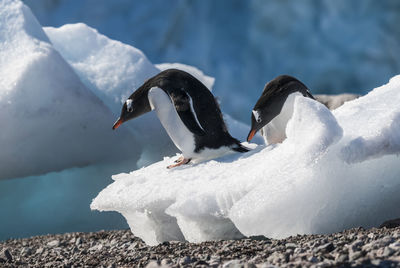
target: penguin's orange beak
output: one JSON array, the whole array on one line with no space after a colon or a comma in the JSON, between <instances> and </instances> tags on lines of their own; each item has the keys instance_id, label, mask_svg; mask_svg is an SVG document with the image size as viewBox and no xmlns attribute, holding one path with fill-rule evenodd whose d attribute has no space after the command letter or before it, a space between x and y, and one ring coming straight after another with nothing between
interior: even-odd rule
<instances>
[{"instance_id":1,"label":"penguin's orange beak","mask_svg":"<svg viewBox=\"0 0 400 268\"><path fill-rule=\"evenodd\" d=\"M251 130L249 134L248 133L247 141L250 142L251 140L251 138L252 140L257 131L255 130Z\"/></svg>"},{"instance_id":2,"label":"penguin's orange beak","mask_svg":"<svg viewBox=\"0 0 400 268\"><path fill-rule=\"evenodd\" d=\"M112 128L114 130L118 128L123 122L124 121L120 118L118 118L118 119L114 124Z\"/></svg>"}]
</instances>

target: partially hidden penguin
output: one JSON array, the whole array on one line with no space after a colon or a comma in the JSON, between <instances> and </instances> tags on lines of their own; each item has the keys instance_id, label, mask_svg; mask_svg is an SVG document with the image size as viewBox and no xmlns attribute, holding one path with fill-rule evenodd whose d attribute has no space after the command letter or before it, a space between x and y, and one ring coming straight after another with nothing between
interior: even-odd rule
<instances>
[{"instance_id":1,"label":"partially hidden penguin","mask_svg":"<svg viewBox=\"0 0 400 268\"><path fill-rule=\"evenodd\" d=\"M182 152L182 156L167 168L171 168L190 163L196 163L221 156L233 152L239 152L243 153L250 150L229 134L220 109L214 97L207 87L194 77L188 73L177 69L168 69L149 79L132 94L123 105L120 117L113 125L113 129L117 129L121 124L153 110L155 111L161 123L177 148Z\"/></svg>"},{"instance_id":2,"label":"partially hidden penguin","mask_svg":"<svg viewBox=\"0 0 400 268\"><path fill-rule=\"evenodd\" d=\"M306 86L300 80L288 75L280 75L266 84L260 97L252 110L251 119L251 129L246 140L250 142L259 129L264 139L267 144L274 144L283 142L286 137L286 126L292 115L295 96L298 95L309 98L315 99Z\"/></svg>"}]
</instances>

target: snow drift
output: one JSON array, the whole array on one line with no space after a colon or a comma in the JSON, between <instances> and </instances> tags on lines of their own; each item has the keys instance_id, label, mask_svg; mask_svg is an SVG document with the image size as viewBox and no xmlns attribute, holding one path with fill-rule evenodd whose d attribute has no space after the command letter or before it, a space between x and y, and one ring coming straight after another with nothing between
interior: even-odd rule
<instances>
[{"instance_id":1,"label":"snow drift","mask_svg":"<svg viewBox=\"0 0 400 268\"><path fill-rule=\"evenodd\" d=\"M111 129L111 125L115 118L107 107L87 88L83 85L76 74L53 47L41 27L28 8L18 1L11 1L5 0L0 2L0 121L3 126L0 136L0 179L38 174L75 166L80 166L112 159L116 160L126 157L138 158L136 151L140 151L140 146L128 149L126 145L134 143L134 137L125 130L114 134Z\"/></svg>"},{"instance_id":2,"label":"snow drift","mask_svg":"<svg viewBox=\"0 0 400 268\"><path fill-rule=\"evenodd\" d=\"M278 238L296 234L333 232L356 226L370 227L399 215L400 189L399 143L400 97L400 75L391 79L388 84L375 89L365 96L347 103L332 113L320 103L296 96L293 115L287 126L287 139L281 144L270 146L259 146L249 153L232 155L197 165L191 165L171 170L164 167L174 159L166 158L160 162L127 174L113 175L114 182L102 191L92 202L91 208L103 211L118 211L125 217L133 233L152 245L168 240L187 240L191 242L198 242L213 239L229 239L244 236L257 235Z\"/></svg>"}]
</instances>

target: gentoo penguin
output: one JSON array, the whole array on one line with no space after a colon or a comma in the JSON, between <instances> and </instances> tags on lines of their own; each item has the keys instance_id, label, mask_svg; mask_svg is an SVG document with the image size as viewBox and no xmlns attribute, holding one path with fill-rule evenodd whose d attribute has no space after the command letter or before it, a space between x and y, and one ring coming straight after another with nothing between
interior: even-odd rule
<instances>
[{"instance_id":1,"label":"gentoo penguin","mask_svg":"<svg viewBox=\"0 0 400 268\"><path fill-rule=\"evenodd\" d=\"M191 161L195 163L220 156L232 151L241 152L247 152L249 149L241 145L239 141L230 135L224 122L222 114L214 97L208 89L198 80L187 72L175 69L168 69L149 79L130 96L123 105L120 116L113 126L114 129L118 128L122 123L148 112L154 110L166 131L178 149L182 152L182 156L176 161L176 164L167 167L171 168L189 163Z\"/></svg>"},{"instance_id":2,"label":"gentoo penguin","mask_svg":"<svg viewBox=\"0 0 400 268\"><path fill-rule=\"evenodd\" d=\"M266 84L262 93L262 94L253 108L251 118L251 128L246 141L250 141L254 136L257 131L261 129L261 133L267 144L273 144L282 142L286 137L286 127L287 123L292 116L293 111L294 93L301 94L302 96L314 99L307 87L297 79L288 75L280 75Z\"/></svg>"}]
</instances>

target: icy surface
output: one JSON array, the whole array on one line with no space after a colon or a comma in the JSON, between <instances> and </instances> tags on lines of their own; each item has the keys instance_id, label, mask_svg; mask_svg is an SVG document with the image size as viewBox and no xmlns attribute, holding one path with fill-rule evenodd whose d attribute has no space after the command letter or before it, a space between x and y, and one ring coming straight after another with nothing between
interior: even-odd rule
<instances>
[{"instance_id":1,"label":"icy surface","mask_svg":"<svg viewBox=\"0 0 400 268\"><path fill-rule=\"evenodd\" d=\"M190 165L170 170L165 169L175 158L166 158L162 161L128 174L122 173L112 177L114 181L93 200L90 208L102 211L118 211L125 217L132 231L144 239L149 244L156 244L168 240L185 240L197 242L213 239L228 239L253 235L263 235L276 238L305 233L323 233L332 232L355 226L373 227L387 219L397 217L400 213L399 153L400 78L396 76L386 85L375 89L365 96L347 103L332 113L322 104L306 98L296 97L293 115L287 126L287 139L281 144L270 146L260 146L245 154L235 154L196 165Z\"/></svg>"},{"instance_id":2,"label":"icy surface","mask_svg":"<svg viewBox=\"0 0 400 268\"><path fill-rule=\"evenodd\" d=\"M42 28L28 8L18 1L11 1L5 0L0 2L0 121L3 126L0 136L0 179L24 176L43 173L75 166L81 166L108 160L117 160L126 157L138 158L141 146L129 148L126 146L134 143L134 138L126 129L118 133L113 133L111 127L114 117L108 108L87 88L83 85L77 75L52 46Z\"/></svg>"}]
</instances>

